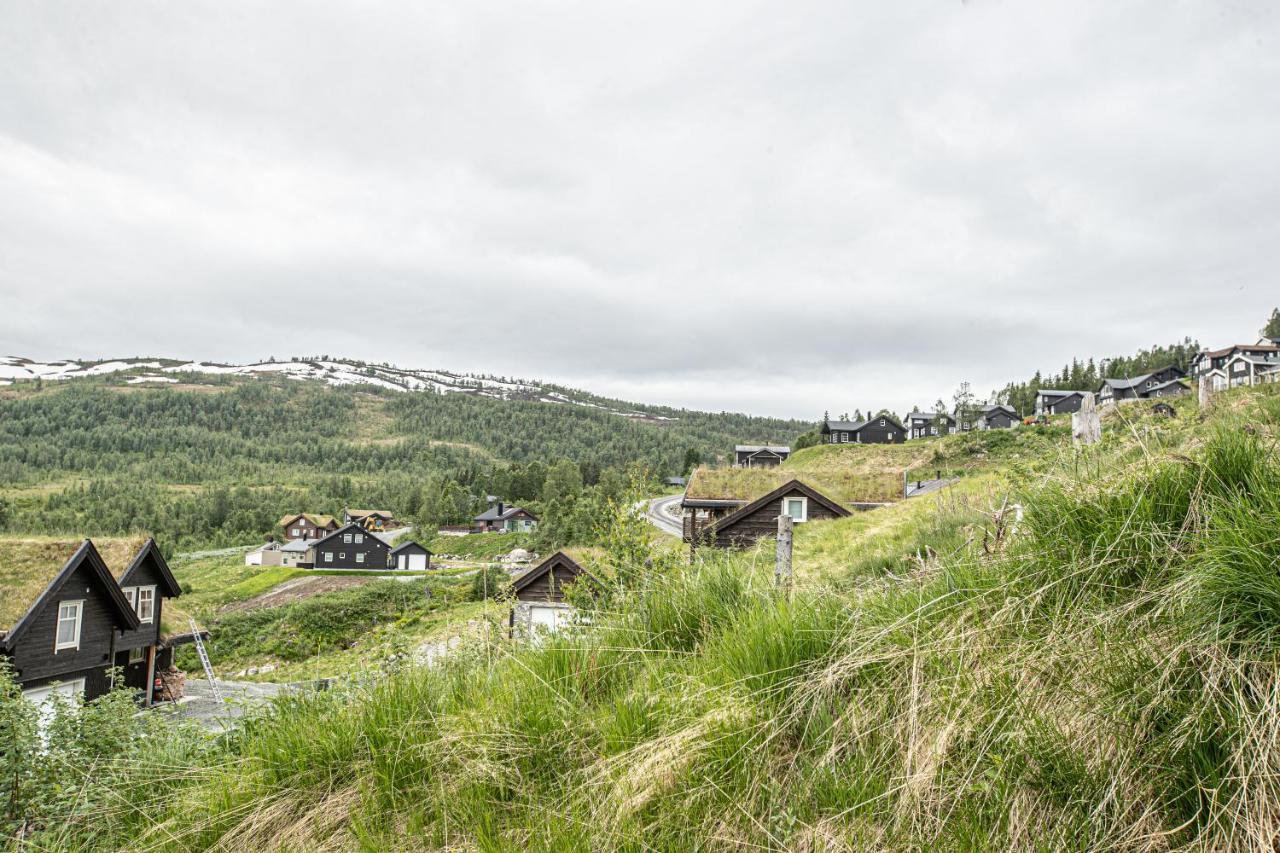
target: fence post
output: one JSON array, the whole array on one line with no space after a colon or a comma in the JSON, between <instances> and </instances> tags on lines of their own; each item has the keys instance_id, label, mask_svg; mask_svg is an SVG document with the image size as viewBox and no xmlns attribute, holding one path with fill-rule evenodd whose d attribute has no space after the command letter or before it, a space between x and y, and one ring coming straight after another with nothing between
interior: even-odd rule
<instances>
[{"instance_id":1,"label":"fence post","mask_svg":"<svg viewBox=\"0 0 1280 853\"><path fill-rule=\"evenodd\" d=\"M788 513L778 516L778 528L775 573L775 586L789 595L792 584L793 519Z\"/></svg>"}]
</instances>

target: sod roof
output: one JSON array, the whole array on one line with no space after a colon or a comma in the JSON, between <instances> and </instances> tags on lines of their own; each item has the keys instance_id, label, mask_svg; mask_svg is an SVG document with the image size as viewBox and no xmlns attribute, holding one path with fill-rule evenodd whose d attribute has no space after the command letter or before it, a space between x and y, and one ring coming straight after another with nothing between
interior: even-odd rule
<instances>
[{"instance_id":1,"label":"sod roof","mask_svg":"<svg viewBox=\"0 0 1280 853\"><path fill-rule=\"evenodd\" d=\"M0 537L0 632L9 632L31 607L81 546L84 540L46 537ZM129 566L146 541L146 537L94 538L93 543L109 570L118 578Z\"/></svg>"},{"instance_id":2,"label":"sod roof","mask_svg":"<svg viewBox=\"0 0 1280 853\"><path fill-rule=\"evenodd\" d=\"M318 527L324 527L337 522L333 516L309 513L294 513L283 516L277 523L277 526L283 526L300 517L308 519L314 525Z\"/></svg>"}]
</instances>

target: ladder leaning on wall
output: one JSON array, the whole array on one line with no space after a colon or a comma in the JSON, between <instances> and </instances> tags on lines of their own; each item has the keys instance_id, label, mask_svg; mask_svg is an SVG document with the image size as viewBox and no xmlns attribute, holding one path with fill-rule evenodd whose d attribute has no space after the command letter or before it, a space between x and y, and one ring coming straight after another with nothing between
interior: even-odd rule
<instances>
[{"instance_id":1,"label":"ladder leaning on wall","mask_svg":"<svg viewBox=\"0 0 1280 853\"><path fill-rule=\"evenodd\" d=\"M220 691L198 627L195 621L192 617L189 621L197 652L205 673L215 700L220 704L224 701Z\"/></svg>"}]
</instances>

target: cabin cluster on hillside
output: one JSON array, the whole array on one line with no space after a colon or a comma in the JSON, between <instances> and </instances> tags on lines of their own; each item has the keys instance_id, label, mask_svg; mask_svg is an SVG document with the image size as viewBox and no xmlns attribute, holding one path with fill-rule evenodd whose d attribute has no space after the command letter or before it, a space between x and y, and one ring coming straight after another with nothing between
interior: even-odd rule
<instances>
[{"instance_id":1,"label":"cabin cluster on hillside","mask_svg":"<svg viewBox=\"0 0 1280 853\"><path fill-rule=\"evenodd\" d=\"M0 601L0 657L8 661L24 697L48 710L55 695L93 699L108 692L122 680L124 685L135 690L141 704L148 705L159 699L175 699L181 683L172 665L173 647L192 640L191 622L166 604L182 592L154 540L128 539L61 541L42 539L0 539L0 586L5 591Z\"/></svg>"},{"instance_id":2,"label":"cabin cluster on hillside","mask_svg":"<svg viewBox=\"0 0 1280 853\"><path fill-rule=\"evenodd\" d=\"M1213 390L1218 391L1234 387L1249 386L1280 381L1280 338L1264 337L1259 338L1254 344L1237 344L1211 351L1207 350L1198 354L1191 364L1191 376L1197 379L1206 378Z\"/></svg>"},{"instance_id":3,"label":"cabin cluster on hillside","mask_svg":"<svg viewBox=\"0 0 1280 853\"><path fill-rule=\"evenodd\" d=\"M345 522L341 527L333 517L310 514L293 514L284 516L279 523L287 539L284 543L272 541L246 554L245 565L282 566L313 569L426 571L431 568L431 552L419 543L410 540L393 548L391 542L397 538L402 527L388 511L344 511Z\"/></svg>"}]
</instances>

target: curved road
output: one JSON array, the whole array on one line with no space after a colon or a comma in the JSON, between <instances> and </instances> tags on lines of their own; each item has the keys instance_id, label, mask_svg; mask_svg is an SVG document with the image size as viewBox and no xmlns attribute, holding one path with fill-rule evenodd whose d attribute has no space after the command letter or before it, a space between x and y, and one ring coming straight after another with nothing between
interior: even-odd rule
<instances>
[{"instance_id":1,"label":"curved road","mask_svg":"<svg viewBox=\"0 0 1280 853\"><path fill-rule=\"evenodd\" d=\"M683 537L683 530L682 523L666 511L673 504L678 505L682 498L683 494L677 494L659 497L642 503L640 505L647 521L664 533L678 537Z\"/></svg>"}]
</instances>

